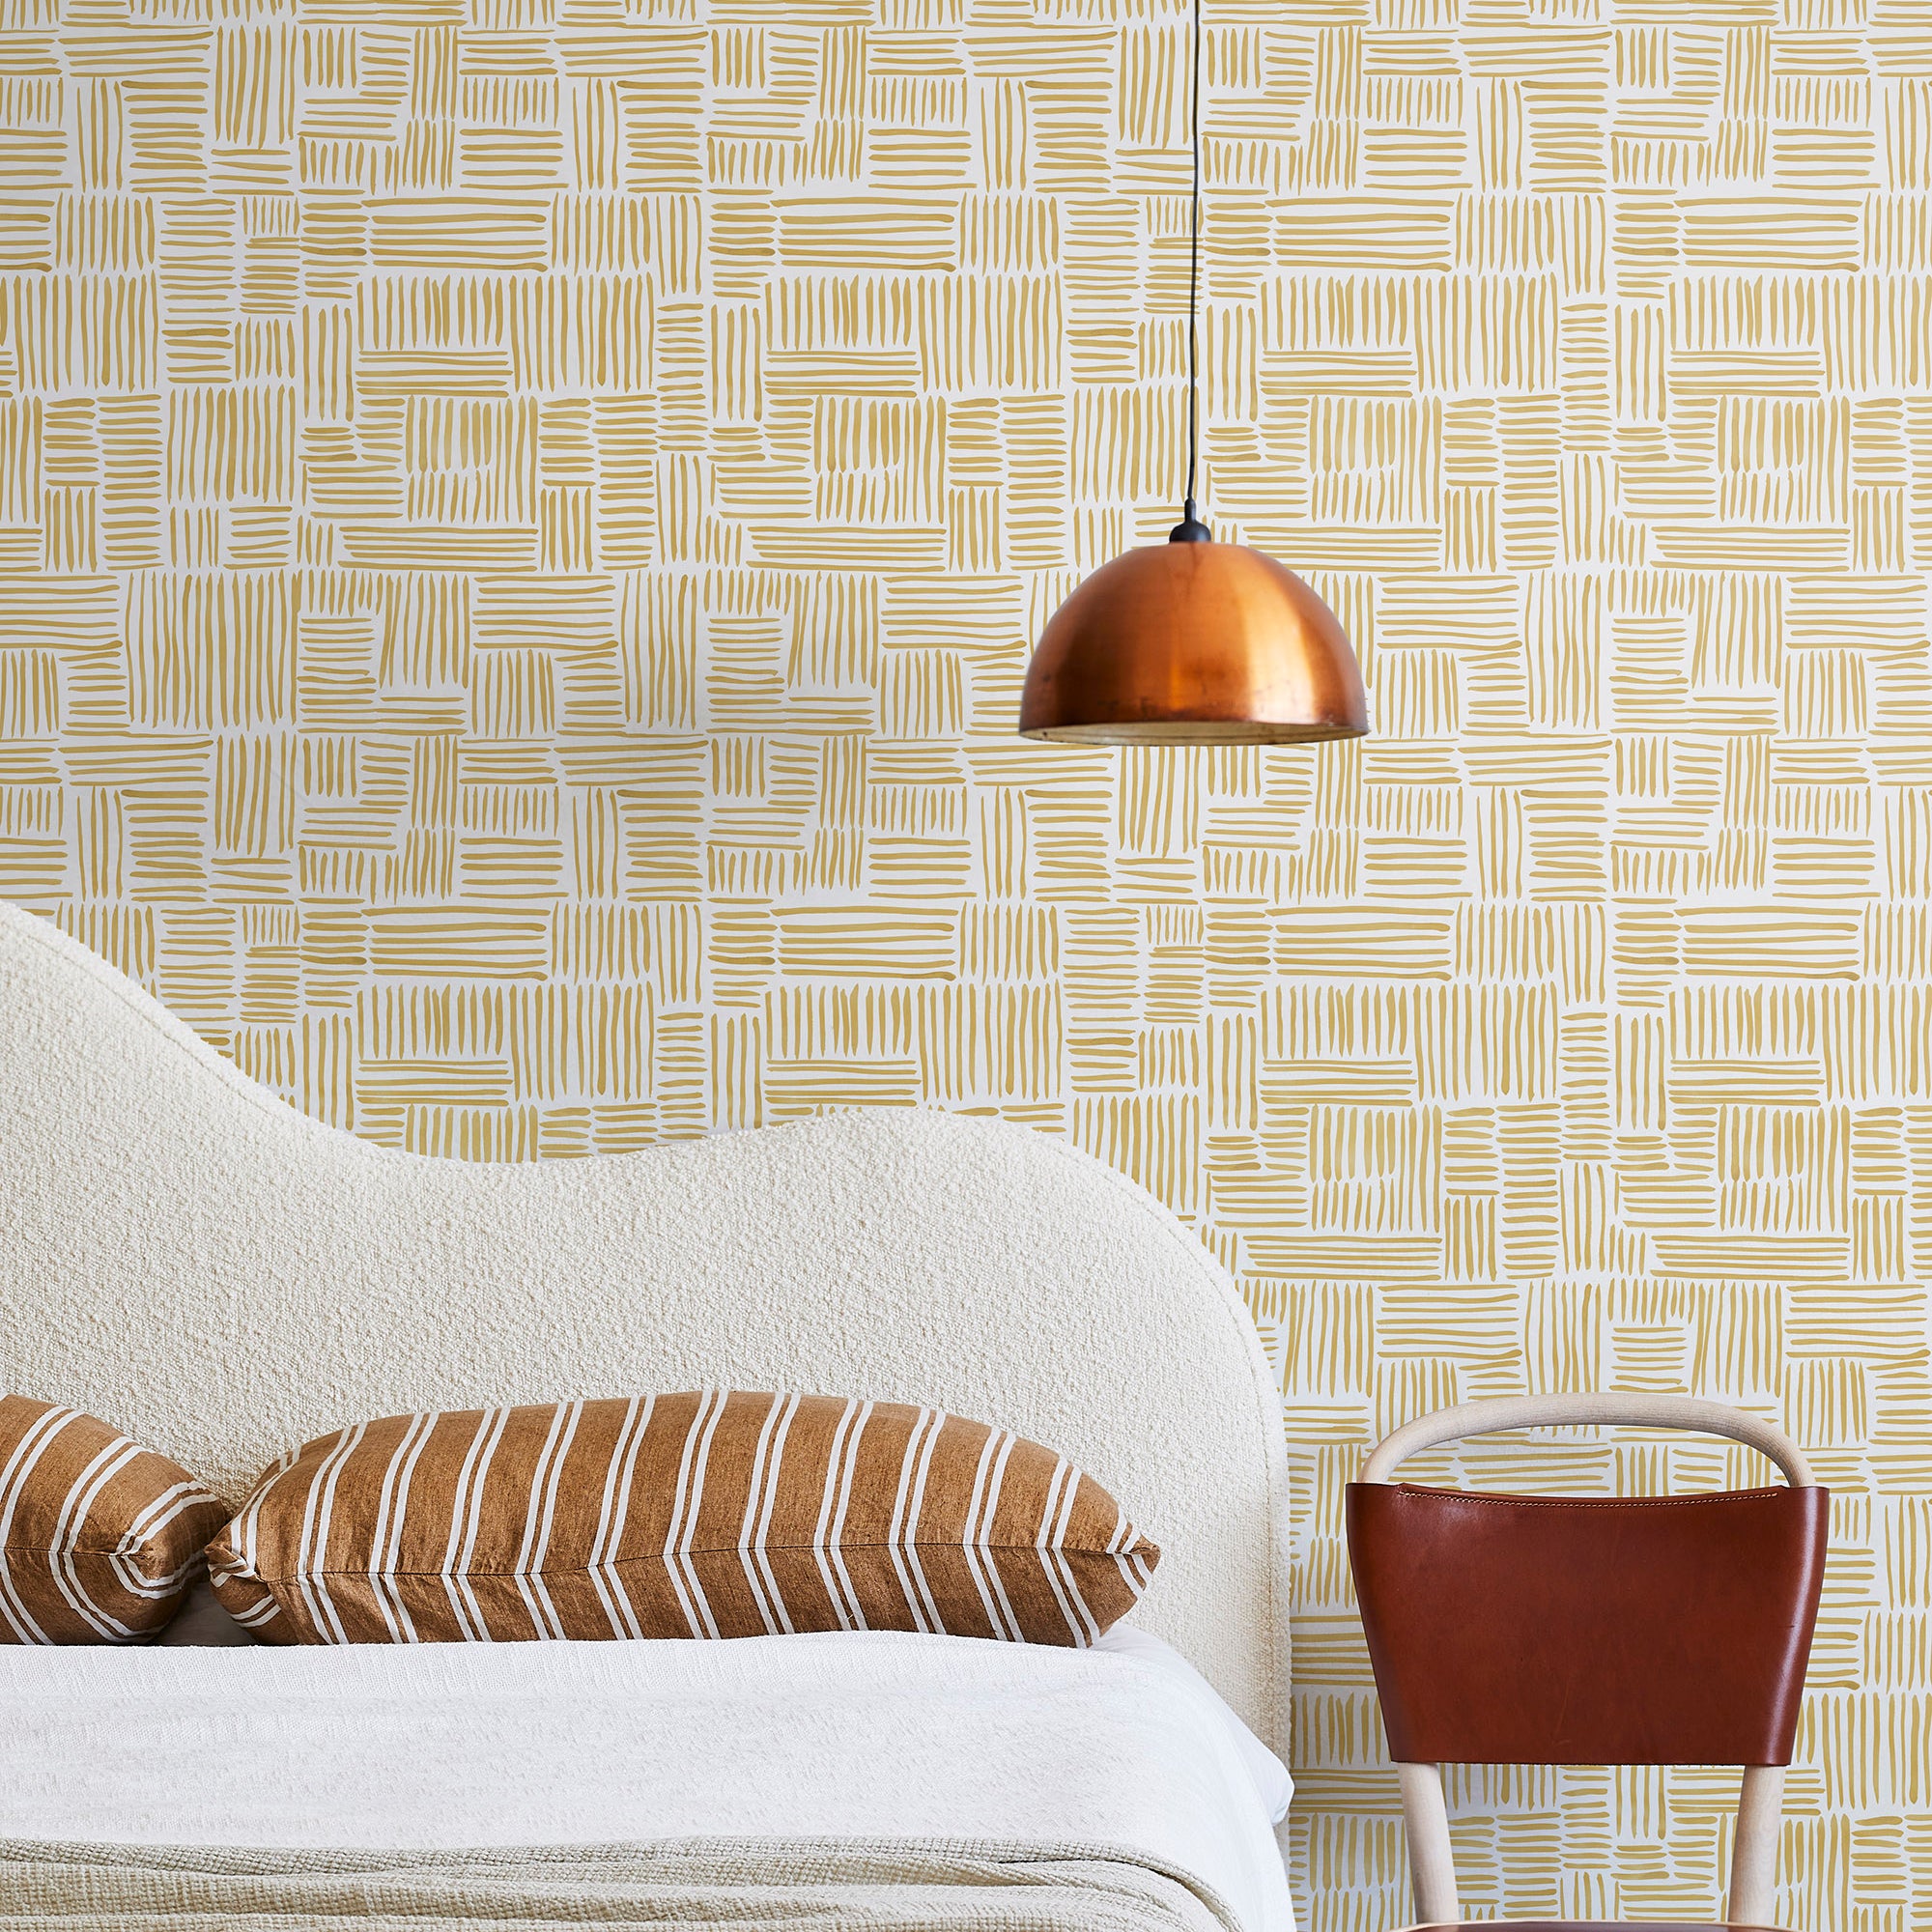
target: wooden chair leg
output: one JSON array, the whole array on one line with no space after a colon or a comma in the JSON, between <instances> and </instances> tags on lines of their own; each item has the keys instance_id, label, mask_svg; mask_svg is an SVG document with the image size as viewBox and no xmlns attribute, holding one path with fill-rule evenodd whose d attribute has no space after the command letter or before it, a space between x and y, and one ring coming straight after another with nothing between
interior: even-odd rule
<instances>
[{"instance_id":1,"label":"wooden chair leg","mask_svg":"<svg viewBox=\"0 0 1932 1932\"><path fill-rule=\"evenodd\" d=\"M1418 1920L1427 1924L1457 1922L1461 1918L1452 1856L1445 1797L1438 1765L1399 1763L1397 1768L1405 1815L1405 1825Z\"/></svg>"},{"instance_id":2,"label":"wooden chair leg","mask_svg":"<svg viewBox=\"0 0 1932 1932\"><path fill-rule=\"evenodd\" d=\"M1780 1831L1784 1768L1752 1766L1744 1770L1737 1819L1731 1878L1726 1914L1728 1923L1743 1926L1771 1926L1774 1908L1776 1857Z\"/></svg>"}]
</instances>

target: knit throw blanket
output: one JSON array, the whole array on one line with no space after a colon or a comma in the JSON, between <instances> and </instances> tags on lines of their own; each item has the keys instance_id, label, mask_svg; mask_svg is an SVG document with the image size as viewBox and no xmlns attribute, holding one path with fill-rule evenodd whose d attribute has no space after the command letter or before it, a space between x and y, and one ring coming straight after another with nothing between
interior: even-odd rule
<instances>
[{"instance_id":1,"label":"knit throw blanket","mask_svg":"<svg viewBox=\"0 0 1932 1932\"><path fill-rule=\"evenodd\" d=\"M722 1926L736 1932L1241 1932L1224 1905L1192 1880L1106 1847L944 1842L873 1843L708 1839L665 1843L398 1852L269 1851L0 1841L0 1932L533 1932L549 1926L645 1927Z\"/></svg>"}]
</instances>

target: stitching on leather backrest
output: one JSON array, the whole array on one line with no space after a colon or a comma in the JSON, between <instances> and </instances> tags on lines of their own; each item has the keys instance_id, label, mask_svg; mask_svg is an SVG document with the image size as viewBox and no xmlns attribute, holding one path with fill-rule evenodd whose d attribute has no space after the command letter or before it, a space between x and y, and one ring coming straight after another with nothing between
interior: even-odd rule
<instances>
[{"instance_id":1,"label":"stitching on leather backrest","mask_svg":"<svg viewBox=\"0 0 1932 1932\"><path fill-rule=\"evenodd\" d=\"M1397 1484L1387 1486L1399 1496L1453 1499L1469 1503L1509 1506L1532 1506L1549 1509L1591 1509L1642 1507L1699 1506L1740 1499L1798 1494L1804 1492L1786 1487L1678 1496L1553 1497L1528 1494L1499 1494L1453 1490L1439 1490L1418 1485Z\"/></svg>"}]
</instances>

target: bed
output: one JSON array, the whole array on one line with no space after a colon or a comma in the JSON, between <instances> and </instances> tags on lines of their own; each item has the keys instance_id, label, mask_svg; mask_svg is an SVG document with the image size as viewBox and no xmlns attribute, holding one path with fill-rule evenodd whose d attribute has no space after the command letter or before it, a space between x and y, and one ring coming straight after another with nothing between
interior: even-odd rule
<instances>
[{"instance_id":1,"label":"bed","mask_svg":"<svg viewBox=\"0 0 1932 1932\"><path fill-rule=\"evenodd\" d=\"M647 1389L795 1387L931 1404L1050 1442L1120 1496L1164 1555L1135 1616L1089 1651L881 1633L728 1641L318 1648L0 1649L0 1925L715 1923L785 1925L1288 1928L1292 1911L1271 1827L1288 1799L1286 1488L1275 1386L1238 1295L1192 1236L1129 1182L1060 1142L1004 1123L904 1109L838 1116L594 1159L513 1168L421 1159L305 1120L210 1049L132 982L41 919L0 907L0 1386L86 1408L181 1462L231 1501L283 1450L358 1416Z\"/></svg>"}]
</instances>

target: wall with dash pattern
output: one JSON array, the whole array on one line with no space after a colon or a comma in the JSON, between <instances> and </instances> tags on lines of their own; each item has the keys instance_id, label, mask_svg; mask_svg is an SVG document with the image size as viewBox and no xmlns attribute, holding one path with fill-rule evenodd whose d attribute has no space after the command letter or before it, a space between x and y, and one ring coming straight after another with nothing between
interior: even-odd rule
<instances>
[{"instance_id":1,"label":"wall with dash pattern","mask_svg":"<svg viewBox=\"0 0 1932 1932\"><path fill-rule=\"evenodd\" d=\"M1186 294L1183 12L1134 0L0 0L0 892L83 938L297 1106L386 1145L496 1160L588 1154L861 1103L986 1110L1077 1141L1165 1198L1241 1278L1285 1386L1301 1524L1296 1889L1311 1932L1372 1932L1404 1919L1403 1856L1339 1539L1339 1488L1374 1435L1427 1405L1528 1387L1698 1388L1784 1417L1837 1491L1835 1553L1785 1835L1783 1911L1806 1932L1932 1929L1932 1393L1922 1260L1932 1234L1932 700L1923 572L1932 536L1932 13L1899 0L1211 0L1207 46L1206 497L1221 532L1273 549L1319 582L1360 642L1378 730L1355 748L1122 755L1022 745L1011 733L1029 637L1082 572L1173 518ZM1472 1909L1701 1917L1726 1852L1726 1776L1494 1772L1462 1781L1456 1836ZM1644 1442L1561 1453L1582 1488L1745 1478L1742 1455ZM1472 1474L1522 1484L1552 1451L1500 1443L1464 1458Z\"/></svg>"}]
</instances>

